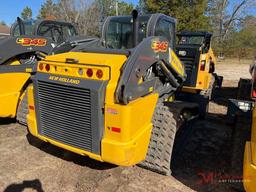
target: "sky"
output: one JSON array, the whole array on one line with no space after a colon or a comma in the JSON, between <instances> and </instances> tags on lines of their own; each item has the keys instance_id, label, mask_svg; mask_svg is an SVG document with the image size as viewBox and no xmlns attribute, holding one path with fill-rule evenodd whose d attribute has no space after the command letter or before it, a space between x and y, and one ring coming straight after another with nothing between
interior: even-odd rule
<instances>
[{"instance_id":1,"label":"sky","mask_svg":"<svg viewBox=\"0 0 256 192\"><path fill-rule=\"evenodd\" d=\"M4 21L7 25L11 25L16 19L18 15L19 17L21 12L22 12L23 8L27 6L31 8L32 9L33 17L36 17L41 6L45 1L46 0L1 0L0 11L0 21ZM138 2L138 0L123 0L126 2L137 4ZM90 0L86 0L84 1L88 1Z\"/></svg>"},{"instance_id":2,"label":"sky","mask_svg":"<svg viewBox=\"0 0 256 192\"><path fill-rule=\"evenodd\" d=\"M22 11L24 7L29 6L31 9L32 7L33 17L36 17L41 6L45 1L46 0L1 0L0 11L0 21L4 21L6 24L10 25L16 20L17 16L20 16L20 14ZM125 2L132 3L136 5L137 4L139 0L124 0ZM250 9L251 14L256 15L256 10L255 8L251 10ZM232 0L229 2L234 3L238 1L239 0ZM89 0L84 0L87 1L91 1Z\"/></svg>"},{"instance_id":3,"label":"sky","mask_svg":"<svg viewBox=\"0 0 256 192\"><path fill-rule=\"evenodd\" d=\"M38 15L38 12L42 3L46 0L3 0L1 1L0 10L0 21L4 21L6 24L10 25L16 20L17 16L20 16L20 14L22 11L24 7L28 6L31 8L32 8L33 15L34 17Z\"/></svg>"}]
</instances>

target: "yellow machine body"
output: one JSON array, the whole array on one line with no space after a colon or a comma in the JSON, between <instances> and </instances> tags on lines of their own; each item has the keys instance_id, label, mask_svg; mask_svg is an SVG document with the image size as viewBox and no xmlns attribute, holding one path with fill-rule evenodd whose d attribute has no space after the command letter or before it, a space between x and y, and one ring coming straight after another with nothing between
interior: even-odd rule
<instances>
[{"instance_id":1,"label":"yellow machine body","mask_svg":"<svg viewBox=\"0 0 256 192\"><path fill-rule=\"evenodd\" d=\"M30 73L11 73L5 72L7 73L1 73L0 76L0 82L1 86L0 93L0 117L3 118L14 118L16 115L18 105L23 96L23 88L26 83L29 79L30 77ZM19 61L14 61L9 65L20 65ZM26 71L29 72L31 71Z\"/></svg>"},{"instance_id":2,"label":"yellow machine body","mask_svg":"<svg viewBox=\"0 0 256 192\"><path fill-rule=\"evenodd\" d=\"M38 66L41 64L46 65L46 64L50 65L51 70L48 72L37 69L41 73L47 73L51 74L50 78L54 81L67 81L75 84L80 82L72 80L72 78L81 78L93 81L99 81L95 75L89 78L84 75L79 75L77 70L85 70L90 67L94 72L98 69L102 69L104 74L101 80L108 80L104 102L104 125L103 136L101 142L101 154L96 154L70 146L46 137L39 134L37 124L33 86L28 87L28 94L29 114L27 117L29 132L36 137L44 141L73 152L90 157L90 158L115 164L117 165L128 166L136 164L144 159L146 155L151 134L152 126L152 118L158 98L158 93L152 93L130 102L125 105L115 103L115 93L121 73L121 69L128 57L121 55L94 53L85 53L71 52L53 56L47 56L44 61L40 61ZM66 58L75 58L79 60L79 64L72 64L72 65L65 63ZM179 60L173 59L173 65L181 65L176 67L178 70L182 65ZM61 78L54 77L59 74ZM119 130L113 132L113 128ZM89 65L84 63L91 63Z\"/></svg>"},{"instance_id":3,"label":"yellow machine body","mask_svg":"<svg viewBox=\"0 0 256 192\"><path fill-rule=\"evenodd\" d=\"M254 192L256 188L256 111L255 102L256 82L256 71L255 64L250 66L250 72L252 77L251 82L251 90L247 90L243 88L239 87L243 92L244 89L247 93L249 91L250 93L250 98L254 100L254 104L252 114L251 136L251 140L246 142L244 154L243 171L243 182L246 192ZM238 84L243 85L243 81L242 79L240 83ZM248 81L245 82L248 83Z\"/></svg>"},{"instance_id":4,"label":"yellow machine body","mask_svg":"<svg viewBox=\"0 0 256 192\"><path fill-rule=\"evenodd\" d=\"M246 142L245 149L244 158L243 173L244 187L246 191L247 192L254 192L256 188L256 109L254 106L253 115L253 120L251 134L251 141Z\"/></svg>"}]
</instances>

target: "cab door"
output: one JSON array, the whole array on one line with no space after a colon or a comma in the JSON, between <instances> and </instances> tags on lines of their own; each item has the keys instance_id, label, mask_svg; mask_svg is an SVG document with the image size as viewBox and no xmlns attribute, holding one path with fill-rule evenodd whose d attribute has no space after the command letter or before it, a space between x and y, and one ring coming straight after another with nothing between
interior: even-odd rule
<instances>
[{"instance_id":1,"label":"cab door","mask_svg":"<svg viewBox=\"0 0 256 192\"><path fill-rule=\"evenodd\" d=\"M167 38L169 42L170 48L174 49L175 35L175 22L171 21L173 20L168 20L168 19L164 17L160 17L157 22L155 26L155 36L162 36Z\"/></svg>"},{"instance_id":2,"label":"cab door","mask_svg":"<svg viewBox=\"0 0 256 192\"><path fill-rule=\"evenodd\" d=\"M185 74L183 63L181 62L177 56L174 51L175 39L175 31L176 31L175 27L176 25L176 21L164 16L160 16L155 25L154 37L155 36L161 36L166 37L169 43L169 61L173 68L182 76L186 75Z\"/></svg>"}]
</instances>

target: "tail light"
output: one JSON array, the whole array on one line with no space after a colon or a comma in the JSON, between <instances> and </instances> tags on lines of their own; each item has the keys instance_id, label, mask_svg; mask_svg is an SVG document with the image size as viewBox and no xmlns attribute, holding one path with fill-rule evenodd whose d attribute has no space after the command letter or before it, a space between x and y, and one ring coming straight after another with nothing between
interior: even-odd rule
<instances>
[{"instance_id":1,"label":"tail light","mask_svg":"<svg viewBox=\"0 0 256 192\"><path fill-rule=\"evenodd\" d=\"M255 100L256 96L256 90L255 88L252 92L252 96Z\"/></svg>"},{"instance_id":2,"label":"tail light","mask_svg":"<svg viewBox=\"0 0 256 192\"><path fill-rule=\"evenodd\" d=\"M103 76L103 71L99 69L98 71L97 69L96 75L100 80Z\"/></svg>"},{"instance_id":3,"label":"tail light","mask_svg":"<svg viewBox=\"0 0 256 192\"><path fill-rule=\"evenodd\" d=\"M254 80L252 82L252 93L251 94L253 95L251 95L253 99L256 99L256 77L254 77Z\"/></svg>"},{"instance_id":4,"label":"tail light","mask_svg":"<svg viewBox=\"0 0 256 192\"><path fill-rule=\"evenodd\" d=\"M206 62L207 61L203 60L202 59L200 67L200 71L205 71Z\"/></svg>"},{"instance_id":5,"label":"tail light","mask_svg":"<svg viewBox=\"0 0 256 192\"><path fill-rule=\"evenodd\" d=\"M50 70L50 65L48 64L46 64L45 69L48 73Z\"/></svg>"},{"instance_id":6,"label":"tail light","mask_svg":"<svg viewBox=\"0 0 256 192\"><path fill-rule=\"evenodd\" d=\"M88 77L92 77L93 75L93 70L89 68L90 69L87 69L86 73Z\"/></svg>"},{"instance_id":7,"label":"tail light","mask_svg":"<svg viewBox=\"0 0 256 192\"><path fill-rule=\"evenodd\" d=\"M44 68L44 64L40 63L39 65L39 69L41 72Z\"/></svg>"},{"instance_id":8,"label":"tail light","mask_svg":"<svg viewBox=\"0 0 256 192\"><path fill-rule=\"evenodd\" d=\"M256 99L256 72L255 65L252 69L251 76L252 74L252 90L251 95L253 99Z\"/></svg>"}]
</instances>

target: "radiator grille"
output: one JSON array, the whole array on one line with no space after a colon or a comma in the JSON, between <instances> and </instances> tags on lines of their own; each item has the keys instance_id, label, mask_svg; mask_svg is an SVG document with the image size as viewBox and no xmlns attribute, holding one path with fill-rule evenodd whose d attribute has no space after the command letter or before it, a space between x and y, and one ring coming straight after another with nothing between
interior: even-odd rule
<instances>
[{"instance_id":1,"label":"radiator grille","mask_svg":"<svg viewBox=\"0 0 256 192\"><path fill-rule=\"evenodd\" d=\"M193 58L182 58L183 63L184 63L187 76L187 78L184 84L185 85L190 85L191 81L191 77L193 72L194 65L193 61L194 62Z\"/></svg>"},{"instance_id":2,"label":"radiator grille","mask_svg":"<svg viewBox=\"0 0 256 192\"><path fill-rule=\"evenodd\" d=\"M196 82L197 74L197 67L195 65L195 58L193 57L184 57L182 58L181 59L181 60L184 64L187 76L186 81L184 83L185 86L194 86Z\"/></svg>"},{"instance_id":3,"label":"radiator grille","mask_svg":"<svg viewBox=\"0 0 256 192\"><path fill-rule=\"evenodd\" d=\"M38 111L39 119L39 125L38 129L40 134L56 141L78 148L92 152L92 126L91 97L91 93L89 89L79 88L73 87L47 82L42 81L38 81L37 85L38 87L38 101L39 113Z\"/></svg>"},{"instance_id":4,"label":"radiator grille","mask_svg":"<svg viewBox=\"0 0 256 192\"><path fill-rule=\"evenodd\" d=\"M185 67L187 73L192 73L194 65L194 59L192 58L183 58L180 60L184 63Z\"/></svg>"}]
</instances>

